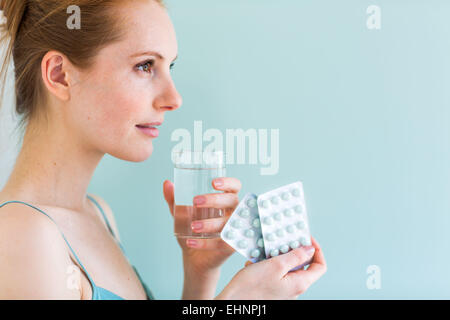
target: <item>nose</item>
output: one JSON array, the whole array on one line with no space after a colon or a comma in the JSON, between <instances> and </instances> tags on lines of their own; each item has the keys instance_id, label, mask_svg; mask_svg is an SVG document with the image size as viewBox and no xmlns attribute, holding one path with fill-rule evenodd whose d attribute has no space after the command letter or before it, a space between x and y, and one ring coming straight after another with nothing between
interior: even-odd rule
<instances>
[{"instance_id":1,"label":"nose","mask_svg":"<svg viewBox=\"0 0 450 320\"><path fill-rule=\"evenodd\" d=\"M161 109L164 111L173 111L179 108L182 104L182 98L177 90L173 81L170 77L165 83L161 90L161 92L154 101L154 105L157 109Z\"/></svg>"}]
</instances>

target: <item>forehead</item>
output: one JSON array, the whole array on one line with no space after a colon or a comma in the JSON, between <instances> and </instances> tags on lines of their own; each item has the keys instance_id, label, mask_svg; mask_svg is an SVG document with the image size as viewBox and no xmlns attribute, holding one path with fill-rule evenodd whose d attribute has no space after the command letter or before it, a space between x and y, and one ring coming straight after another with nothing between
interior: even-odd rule
<instances>
[{"instance_id":1,"label":"forehead","mask_svg":"<svg viewBox=\"0 0 450 320\"><path fill-rule=\"evenodd\" d=\"M175 58L178 50L176 36L174 28L166 9L159 4L152 0L129 0L123 2L117 8L116 14L119 15L124 33L123 39L119 42L111 46L110 50L118 51L123 55L129 56L140 52L151 51L156 51L162 54L166 59L171 60Z\"/></svg>"}]
</instances>

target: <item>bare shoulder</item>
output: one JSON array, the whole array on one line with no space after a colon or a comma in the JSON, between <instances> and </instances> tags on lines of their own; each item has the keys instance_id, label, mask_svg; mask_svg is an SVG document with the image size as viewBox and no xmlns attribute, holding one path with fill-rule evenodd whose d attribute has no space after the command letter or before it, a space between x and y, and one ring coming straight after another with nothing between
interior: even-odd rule
<instances>
[{"instance_id":1,"label":"bare shoulder","mask_svg":"<svg viewBox=\"0 0 450 320\"><path fill-rule=\"evenodd\" d=\"M67 287L67 270L72 265L67 246L56 224L48 217L34 209L23 204L12 203L0 208L0 299L80 299L81 295L77 285L75 289Z\"/></svg>"},{"instance_id":2,"label":"bare shoulder","mask_svg":"<svg viewBox=\"0 0 450 320\"><path fill-rule=\"evenodd\" d=\"M112 210L108 204L104 199L97 195L91 194L88 195L95 199L102 208L112 228L114 233L119 241L120 241L120 236L116 221Z\"/></svg>"},{"instance_id":3,"label":"bare shoulder","mask_svg":"<svg viewBox=\"0 0 450 320\"><path fill-rule=\"evenodd\" d=\"M57 225L47 216L33 208L23 204L17 203L10 203L0 209L0 244L14 243L15 245L22 246L30 242L32 246L30 249L36 249L33 244L37 245L46 243L50 241L55 241L58 237L63 241Z\"/></svg>"}]
</instances>

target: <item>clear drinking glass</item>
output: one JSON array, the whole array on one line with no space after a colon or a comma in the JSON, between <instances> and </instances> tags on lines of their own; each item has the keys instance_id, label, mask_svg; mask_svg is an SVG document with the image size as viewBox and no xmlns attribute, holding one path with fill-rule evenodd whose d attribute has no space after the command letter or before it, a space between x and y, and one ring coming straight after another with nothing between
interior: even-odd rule
<instances>
[{"instance_id":1,"label":"clear drinking glass","mask_svg":"<svg viewBox=\"0 0 450 320\"><path fill-rule=\"evenodd\" d=\"M191 223L196 220L215 218L224 216L224 209L214 208L201 208L193 206L193 198L198 195L222 192L215 190L212 186L213 179L226 176L226 171L224 159L224 153L221 151L194 151L186 150L172 153L172 160L174 163L174 194L175 198L174 217L174 235L180 238L215 238L220 236L220 233L194 233L191 228Z\"/></svg>"}]
</instances>

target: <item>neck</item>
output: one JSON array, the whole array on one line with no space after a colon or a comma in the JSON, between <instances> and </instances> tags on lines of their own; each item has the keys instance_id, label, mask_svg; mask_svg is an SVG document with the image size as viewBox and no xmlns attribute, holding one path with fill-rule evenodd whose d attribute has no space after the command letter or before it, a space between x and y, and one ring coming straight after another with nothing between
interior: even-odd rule
<instances>
[{"instance_id":1,"label":"neck","mask_svg":"<svg viewBox=\"0 0 450 320\"><path fill-rule=\"evenodd\" d=\"M23 144L12 173L2 193L12 200L21 200L44 205L61 207L79 211L86 207L86 196L88 187L94 171L104 154L82 143L82 139L74 135L62 125L63 121L52 121L38 127L30 122L27 127L23 140Z\"/></svg>"}]
</instances>

